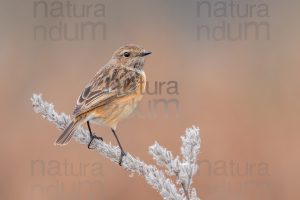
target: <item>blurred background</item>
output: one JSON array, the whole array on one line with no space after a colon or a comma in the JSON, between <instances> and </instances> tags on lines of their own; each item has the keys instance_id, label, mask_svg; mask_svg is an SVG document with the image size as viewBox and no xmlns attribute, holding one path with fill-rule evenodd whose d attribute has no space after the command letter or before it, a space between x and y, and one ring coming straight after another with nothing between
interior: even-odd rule
<instances>
[{"instance_id":1,"label":"blurred background","mask_svg":"<svg viewBox=\"0 0 300 200\"><path fill-rule=\"evenodd\" d=\"M0 200L101 199L161 199L160 195L145 183L144 178L128 173L98 154L73 141L67 146L60 148L52 145L59 133L55 126L33 112L30 100L33 93L42 93L44 99L55 104L56 111L71 113L82 89L98 69L106 63L117 48L128 43L138 44L154 53L146 59L145 71L148 79L147 91L136 113L128 119L119 124L118 133L125 150L149 163L154 163L148 152L148 147L157 141L175 154L180 154L180 137L189 126L196 125L201 129L202 146L199 161L200 168L193 182L201 199L210 200L238 200L299 199L299 156L300 67L300 25L298 21L300 6L299 1L261 0L204 1L200 0L156 0L150 1L142 0L74 0L39 1L25 0L0 0L0 78L2 95L1 102L0 167ZM116 143L109 129L93 125L93 130L108 142Z\"/></svg>"}]
</instances>

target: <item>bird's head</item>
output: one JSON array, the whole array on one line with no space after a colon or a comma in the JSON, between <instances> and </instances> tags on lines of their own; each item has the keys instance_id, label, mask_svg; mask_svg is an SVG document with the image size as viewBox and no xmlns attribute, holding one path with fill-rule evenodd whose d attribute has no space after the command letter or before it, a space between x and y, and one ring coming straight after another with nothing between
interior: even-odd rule
<instances>
[{"instance_id":1,"label":"bird's head","mask_svg":"<svg viewBox=\"0 0 300 200\"><path fill-rule=\"evenodd\" d=\"M132 44L128 44L121 47L116 51L114 53L112 57L114 60L123 66L136 69L143 69L144 63L144 59L147 55L151 54L151 52L146 50L143 48L137 45Z\"/></svg>"}]
</instances>

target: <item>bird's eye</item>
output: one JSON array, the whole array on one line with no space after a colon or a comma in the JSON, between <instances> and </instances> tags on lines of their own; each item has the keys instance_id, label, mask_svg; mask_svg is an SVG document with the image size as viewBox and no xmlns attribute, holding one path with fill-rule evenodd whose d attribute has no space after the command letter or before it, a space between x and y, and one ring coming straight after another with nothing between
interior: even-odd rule
<instances>
[{"instance_id":1,"label":"bird's eye","mask_svg":"<svg viewBox=\"0 0 300 200\"><path fill-rule=\"evenodd\" d=\"M124 57L129 57L130 55L130 53L128 52L124 52L123 56L124 54Z\"/></svg>"}]
</instances>

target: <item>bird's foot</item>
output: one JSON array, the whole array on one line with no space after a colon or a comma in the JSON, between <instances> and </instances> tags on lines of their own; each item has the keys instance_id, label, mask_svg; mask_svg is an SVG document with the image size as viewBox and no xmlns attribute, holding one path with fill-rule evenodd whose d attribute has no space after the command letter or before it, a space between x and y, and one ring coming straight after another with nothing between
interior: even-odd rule
<instances>
[{"instance_id":1,"label":"bird's foot","mask_svg":"<svg viewBox=\"0 0 300 200\"><path fill-rule=\"evenodd\" d=\"M91 145L94 139L97 139L103 141L103 138L98 136L94 134L90 134L90 139L91 137L89 144L88 145L88 149L95 149L91 147Z\"/></svg>"},{"instance_id":2,"label":"bird's foot","mask_svg":"<svg viewBox=\"0 0 300 200\"><path fill-rule=\"evenodd\" d=\"M121 151L120 160L119 161L119 165L122 166L122 163L123 157L127 155L124 151Z\"/></svg>"}]
</instances>

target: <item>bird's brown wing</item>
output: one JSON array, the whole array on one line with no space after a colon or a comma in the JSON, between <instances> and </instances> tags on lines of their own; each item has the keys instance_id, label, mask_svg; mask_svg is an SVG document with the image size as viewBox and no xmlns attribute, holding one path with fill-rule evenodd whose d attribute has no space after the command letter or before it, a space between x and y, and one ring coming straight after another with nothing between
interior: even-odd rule
<instances>
[{"instance_id":1,"label":"bird's brown wing","mask_svg":"<svg viewBox=\"0 0 300 200\"><path fill-rule=\"evenodd\" d=\"M104 70L99 71L89 84L85 88L82 92L78 99L73 115L76 117L93 109L107 104L120 98L127 95L132 94L140 91L141 81L144 81L144 76L138 72L125 68L118 68L111 66L107 66L102 69Z\"/></svg>"}]
</instances>

